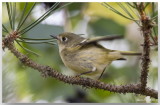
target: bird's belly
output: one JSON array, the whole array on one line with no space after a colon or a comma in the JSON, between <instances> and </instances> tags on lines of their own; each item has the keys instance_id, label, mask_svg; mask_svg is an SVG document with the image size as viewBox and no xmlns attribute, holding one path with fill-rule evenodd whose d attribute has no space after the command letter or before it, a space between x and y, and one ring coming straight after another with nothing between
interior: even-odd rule
<instances>
[{"instance_id":1,"label":"bird's belly","mask_svg":"<svg viewBox=\"0 0 160 105\"><path fill-rule=\"evenodd\" d=\"M97 72L102 72L102 71L106 66L108 64L107 59L108 59L106 53L103 53L99 51L98 52L96 51L97 52L87 50L83 51L83 50L76 53L68 53L65 55L62 56L64 57L61 57L65 65L66 66L76 72L77 72L77 74L89 71L91 71L95 66L96 70L96 71L92 73L90 73L90 75L97 74Z\"/></svg>"},{"instance_id":2,"label":"bird's belly","mask_svg":"<svg viewBox=\"0 0 160 105\"><path fill-rule=\"evenodd\" d=\"M82 73L88 71L90 71L93 67L92 62L90 61L93 61L87 58L83 58L77 55L76 56L74 55L75 56L70 55L71 57L68 56L63 58L62 59L65 65L66 66L74 71L78 73Z\"/></svg>"}]
</instances>

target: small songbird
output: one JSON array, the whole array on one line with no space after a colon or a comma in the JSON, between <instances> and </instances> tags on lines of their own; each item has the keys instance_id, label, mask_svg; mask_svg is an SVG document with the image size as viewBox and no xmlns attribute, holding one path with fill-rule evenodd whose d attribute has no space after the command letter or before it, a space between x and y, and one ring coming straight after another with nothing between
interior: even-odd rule
<instances>
[{"instance_id":1,"label":"small songbird","mask_svg":"<svg viewBox=\"0 0 160 105\"><path fill-rule=\"evenodd\" d=\"M55 39L57 39L59 48L59 53L63 62L65 65L67 67L74 71L76 74L76 76L86 75L91 78L94 79L98 79L101 77L105 70L112 61L117 60L126 60L124 57L124 55L141 55L141 53L137 53L129 51L124 51L112 50L105 48L97 42L104 40L111 39L105 36L106 37L102 37L98 38L97 37L90 39L84 38L81 36L73 33L67 32L66 32L56 36L54 35L50 35Z\"/></svg>"}]
</instances>

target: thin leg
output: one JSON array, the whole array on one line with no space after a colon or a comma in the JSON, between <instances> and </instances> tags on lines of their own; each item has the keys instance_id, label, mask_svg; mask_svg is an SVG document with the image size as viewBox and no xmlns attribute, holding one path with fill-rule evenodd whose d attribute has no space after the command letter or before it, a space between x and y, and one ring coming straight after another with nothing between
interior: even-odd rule
<instances>
[{"instance_id":1,"label":"thin leg","mask_svg":"<svg viewBox=\"0 0 160 105\"><path fill-rule=\"evenodd\" d=\"M102 71L102 72L98 79L99 80L102 76L106 68Z\"/></svg>"}]
</instances>

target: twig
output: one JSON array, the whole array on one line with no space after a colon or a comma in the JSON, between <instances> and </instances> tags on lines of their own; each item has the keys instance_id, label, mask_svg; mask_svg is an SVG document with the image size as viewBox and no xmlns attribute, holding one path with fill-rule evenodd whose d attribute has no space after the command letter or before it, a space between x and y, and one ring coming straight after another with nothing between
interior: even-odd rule
<instances>
[{"instance_id":1,"label":"twig","mask_svg":"<svg viewBox=\"0 0 160 105\"><path fill-rule=\"evenodd\" d=\"M147 17L144 11L145 10L144 3L140 3L138 4L137 2L137 8L139 13L141 17L141 29L144 39L143 48L142 61L141 65L142 63L141 75L141 79L140 77L141 81L141 90L144 91L145 91L146 88L145 88L147 84L148 72L149 72L148 68L149 70L150 58L150 41L151 31L153 27L151 23L153 22L148 18L150 17Z\"/></svg>"}]
</instances>

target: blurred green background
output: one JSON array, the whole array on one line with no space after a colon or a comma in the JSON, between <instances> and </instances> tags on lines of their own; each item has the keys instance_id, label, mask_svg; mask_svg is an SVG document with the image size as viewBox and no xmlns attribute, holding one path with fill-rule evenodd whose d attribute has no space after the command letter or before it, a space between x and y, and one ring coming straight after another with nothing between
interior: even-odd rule
<instances>
[{"instance_id":1,"label":"blurred green background","mask_svg":"<svg viewBox=\"0 0 160 105\"><path fill-rule=\"evenodd\" d=\"M80 86L66 84L62 82L58 81L53 78L43 78L39 72L23 65L17 58L6 49L2 53L3 58L2 59L3 65L2 69L3 81L2 85L3 95L3 103L27 103L31 102L40 103L51 103L74 102L83 102L108 103L135 103L158 102L155 99L148 97L131 93L123 94L114 93L97 89L85 89ZM138 26L132 21L126 19L118 15L104 7L99 3L95 2L78 3L73 3L60 10L55 12L49 17L40 24L22 36L29 38L50 38L50 34L59 34L63 32L73 32L77 34L85 34L84 37L89 37L109 35L121 35L125 38L118 40L104 42L100 42L106 47L112 49L128 51L129 50L139 52L143 51L141 46L139 45L143 43L143 38L141 34ZM138 83L139 81L141 66L140 62L140 57L126 57L128 61L114 61L107 69L101 80L102 81L109 84L122 85L133 83ZM38 57L28 53L16 44L19 51L27 55L39 64L48 65L65 74L70 76L70 70L66 68L60 58L57 45L39 44L24 44L23 42L23 46L36 52L41 56ZM153 47L151 53L151 59L152 61L149 69L148 86L157 90L158 90L158 84L157 80L158 76L158 62L157 49ZM26 23L26 25L40 16L53 4L51 3L37 3L39 4L35 7ZM9 24L8 15L4 12L7 12L5 3L3 3L2 8L3 19L2 21L7 27ZM16 13L19 14L23 9L25 3L17 3ZM122 12L119 8L116 3L109 3ZM148 14L152 12L149 5L147 11ZM34 3L29 3L30 6Z\"/></svg>"}]
</instances>

